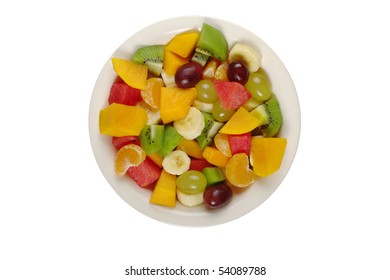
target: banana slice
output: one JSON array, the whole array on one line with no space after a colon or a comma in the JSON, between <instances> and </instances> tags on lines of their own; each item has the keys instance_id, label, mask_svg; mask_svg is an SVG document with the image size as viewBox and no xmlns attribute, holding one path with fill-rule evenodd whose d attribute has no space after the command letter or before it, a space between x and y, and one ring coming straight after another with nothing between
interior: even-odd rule
<instances>
[{"instance_id":1,"label":"banana slice","mask_svg":"<svg viewBox=\"0 0 390 280\"><path fill-rule=\"evenodd\" d=\"M204 130L205 124L204 117L200 110L194 107L190 107L190 108L186 116L182 119L175 121L174 121L173 125L177 132L181 135L186 139L188 140L192 140L199 136L202 132L203 128Z\"/></svg>"},{"instance_id":2,"label":"banana slice","mask_svg":"<svg viewBox=\"0 0 390 280\"><path fill-rule=\"evenodd\" d=\"M229 54L229 62L232 62L237 60L241 60L245 62L247 64L248 70L251 73L256 71L259 69L261 62L261 55L257 51L250 47L241 43L236 43L232 48Z\"/></svg>"},{"instance_id":3,"label":"banana slice","mask_svg":"<svg viewBox=\"0 0 390 280\"><path fill-rule=\"evenodd\" d=\"M180 150L175 150L170 153L166 156L165 157L162 162L163 169L167 172L173 175L179 175L189 170L190 162L190 157L184 152Z\"/></svg>"},{"instance_id":4,"label":"banana slice","mask_svg":"<svg viewBox=\"0 0 390 280\"><path fill-rule=\"evenodd\" d=\"M196 194L188 194L181 192L178 188L176 191L178 200L179 202L188 207L193 207L202 204L204 200L203 199L203 192Z\"/></svg>"}]
</instances>

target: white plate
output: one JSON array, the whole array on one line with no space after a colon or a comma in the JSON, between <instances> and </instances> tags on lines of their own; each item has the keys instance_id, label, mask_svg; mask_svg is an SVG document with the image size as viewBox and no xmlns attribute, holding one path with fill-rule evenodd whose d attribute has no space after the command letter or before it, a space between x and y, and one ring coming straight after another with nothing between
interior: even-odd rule
<instances>
[{"instance_id":1,"label":"white plate","mask_svg":"<svg viewBox=\"0 0 390 280\"><path fill-rule=\"evenodd\" d=\"M229 43L230 48L235 41L248 43L263 55L262 66L268 74L271 80L273 91L279 100L284 120L279 136L287 138L288 143L281 168L278 172L266 178L259 179L256 183L243 192L234 195L230 203L222 209L209 210L203 205L192 208L185 207L178 203L175 209L149 204L149 200L151 192L138 187L128 176L120 177L115 174L114 167L115 150L111 142L111 137L99 134L99 111L108 105L107 101L110 88L117 74L112 70L111 57L104 66L97 80L92 94L89 111L89 130L91 143L96 160L103 174L111 186L123 200L143 214L152 218L166 223L187 226L211 226L231 221L248 213L263 203L278 187L285 177L293 161L298 146L300 131L300 112L298 99L294 85L286 68L271 48L255 35L239 26L232 23L213 18L193 16L168 19L154 24L138 32L121 45L111 56L129 59L138 46L153 44L165 44L176 34L188 29L199 28L205 22L221 30Z\"/></svg>"}]
</instances>

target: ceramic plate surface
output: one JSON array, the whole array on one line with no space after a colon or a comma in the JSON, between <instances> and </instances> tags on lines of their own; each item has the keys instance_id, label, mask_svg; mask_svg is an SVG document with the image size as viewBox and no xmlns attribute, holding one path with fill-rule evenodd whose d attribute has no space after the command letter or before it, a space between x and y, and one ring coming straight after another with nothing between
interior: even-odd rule
<instances>
[{"instance_id":1,"label":"ceramic plate surface","mask_svg":"<svg viewBox=\"0 0 390 280\"><path fill-rule=\"evenodd\" d=\"M107 99L116 74L113 70L110 56L98 77L92 94L89 111L89 131L92 148L98 165L106 179L111 186L121 198L138 211L149 217L166 223L187 226L209 226L221 224L238 218L248 213L263 203L278 187L286 176L294 158L298 145L300 133L300 113L298 97L292 79L282 62L269 46L254 34L247 30L235 24L214 18L193 16L168 19L149 26L135 34L121 45L111 56L128 60L139 46L155 44L165 44L176 34L189 29L200 28L204 22L216 27L223 32L229 44L230 49L235 42L245 42L262 53L262 67L268 74L272 84L272 88L279 101L284 121L278 136L287 138L287 145L281 168L274 174L266 178L261 178L243 192L235 193L230 203L226 206L219 209L209 210L203 205L192 208L185 207L179 203L174 209L150 204L149 200L151 192L139 187L127 176L120 177L115 174L114 167L115 150L111 143L111 137L99 134L99 111L108 105Z\"/></svg>"}]
</instances>

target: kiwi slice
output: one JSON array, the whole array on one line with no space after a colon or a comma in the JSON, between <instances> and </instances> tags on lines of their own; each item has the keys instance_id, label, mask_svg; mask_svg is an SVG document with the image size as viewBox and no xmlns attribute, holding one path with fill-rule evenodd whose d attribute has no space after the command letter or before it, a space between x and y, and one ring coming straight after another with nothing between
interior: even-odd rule
<instances>
[{"instance_id":1,"label":"kiwi slice","mask_svg":"<svg viewBox=\"0 0 390 280\"><path fill-rule=\"evenodd\" d=\"M274 95L273 94L269 100L265 102L266 110L269 116L269 118L268 123L261 126L261 130L264 137L272 137L276 135L279 131L283 121L283 118L278 101Z\"/></svg>"},{"instance_id":2,"label":"kiwi slice","mask_svg":"<svg viewBox=\"0 0 390 280\"><path fill-rule=\"evenodd\" d=\"M160 150L158 150L158 154L163 157L164 157L174 150L179 144L183 139L183 136L180 135L173 126L169 125L165 126L164 134L164 138L162 146Z\"/></svg>"},{"instance_id":3,"label":"kiwi slice","mask_svg":"<svg viewBox=\"0 0 390 280\"><path fill-rule=\"evenodd\" d=\"M204 116L205 126L201 133L196 139L199 145L202 150L207 146L212 144L213 140L213 138L218 132L223 125L223 123L218 122L214 120L212 114L204 112L202 112Z\"/></svg>"},{"instance_id":4,"label":"kiwi slice","mask_svg":"<svg viewBox=\"0 0 390 280\"><path fill-rule=\"evenodd\" d=\"M158 76L160 75L163 67L164 53L164 45L149 45L151 46L146 46L138 48L133 56L131 60L134 62L147 65L150 72Z\"/></svg>"},{"instance_id":5,"label":"kiwi slice","mask_svg":"<svg viewBox=\"0 0 390 280\"><path fill-rule=\"evenodd\" d=\"M140 144L141 146L147 155L152 154L160 150L163 144L164 136L164 125L159 125L153 124L155 125L146 125L141 131L140 136L139 134Z\"/></svg>"},{"instance_id":6,"label":"kiwi slice","mask_svg":"<svg viewBox=\"0 0 390 280\"><path fill-rule=\"evenodd\" d=\"M196 48L196 52L198 52L198 56L200 54L212 56L224 62L227 58L228 52L228 44L226 39L220 30L208 24L203 23L198 43Z\"/></svg>"},{"instance_id":7,"label":"kiwi slice","mask_svg":"<svg viewBox=\"0 0 390 280\"><path fill-rule=\"evenodd\" d=\"M203 50L196 48L193 56L190 60L198 63L203 67L205 66L210 56L210 54L201 51Z\"/></svg>"},{"instance_id":8,"label":"kiwi slice","mask_svg":"<svg viewBox=\"0 0 390 280\"><path fill-rule=\"evenodd\" d=\"M207 186L212 185L217 183L222 182L225 180L225 176L223 171L218 167L207 167L203 169L202 172L205 176L207 180Z\"/></svg>"}]
</instances>

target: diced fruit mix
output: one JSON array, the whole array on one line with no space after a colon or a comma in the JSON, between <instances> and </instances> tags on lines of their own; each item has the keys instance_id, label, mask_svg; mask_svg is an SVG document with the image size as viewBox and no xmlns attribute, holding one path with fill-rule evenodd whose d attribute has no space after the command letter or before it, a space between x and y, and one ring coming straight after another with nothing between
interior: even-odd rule
<instances>
[{"instance_id":1,"label":"diced fruit mix","mask_svg":"<svg viewBox=\"0 0 390 280\"><path fill-rule=\"evenodd\" d=\"M283 160L287 139L277 136L283 122L282 113L266 71L261 66L262 56L258 51L243 43L237 42L229 49L227 41L220 30L208 24L204 23L199 30L189 30L176 35L165 45L149 45L138 48L130 59L112 58L113 68L118 77L114 82L108 95L108 105L100 111L99 122L100 134L112 137L112 143L117 151L113 166L118 176L128 175L139 187L151 190L150 203L174 208L177 201L188 207L204 204L209 208L219 208L229 203L233 196L232 188L236 187L244 189L263 177L272 175L279 170Z\"/></svg>"}]
</instances>

